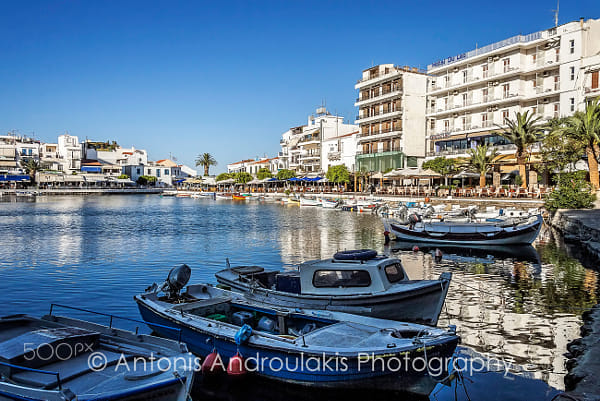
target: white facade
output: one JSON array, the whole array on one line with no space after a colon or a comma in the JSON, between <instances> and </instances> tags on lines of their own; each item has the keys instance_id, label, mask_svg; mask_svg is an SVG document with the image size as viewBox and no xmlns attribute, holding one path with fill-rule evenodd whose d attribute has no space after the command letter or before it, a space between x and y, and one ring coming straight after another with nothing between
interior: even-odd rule
<instances>
[{"instance_id":1,"label":"white facade","mask_svg":"<svg viewBox=\"0 0 600 401\"><path fill-rule=\"evenodd\" d=\"M529 111L547 120L556 117L567 116L584 108L586 95L585 90L587 81L591 90L592 73L590 67L586 73L585 59L596 54L600 51L600 20L582 20L526 35L519 35L456 56L443 59L428 66L429 82L427 88L427 155L431 158L439 156L467 157L466 150L483 143L494 145L502 153L514 153L514 146L492 133L503 126L507 118L514 119L516 112Z\"/></svg>"},{"instance_id":2,"label":"white facade","mask_svg":"<svg viewBox=\"0 0 600 401\"><path fill-rule=\"evenodd\" d=\"M322 173L326 172L327 158L323 153L323 142L358 131L358 126L344 123L343 117L331 115L324 107L317 109L316 115L309 116L307 125L300 126L292 128L282 134L282 138L280 142L282 150L279 154L279 169L283 168L293 170L299 173Z\"/></svg>"},{"instance_id":3,"label":"white facade","mask_svg":"<svg viewBox=\"0 0 600 401\"><path fill-rule=\"evenodd\" d=\"M179 165L182 175L185 175L189 177L196 177L198 174L197 170L194 169L186 165Z\"/></svg>"},{"instance_id":4,"label":"white facade","mask_svg":"<svg viewBox=\"0 0 600 401\"><path fill-rule=\"evenodd\" d=\"M144 165L148 164L148 156L146 150L140 149L136 149L135 147L125 148L117 146L112 150L100 148L97 147L98 142L85 141L83 145L84 158L90 160L97 160L102 163L121 166L130 165Z\"/></svg>"},{"instance_id":5,"label":"white facade","mask_svg":"<svg viewBox=\"0 0 600 401\"><path fill-rule=\"evenodd\" d=\"M360 127L358 138L359 148L357 158L357 170L384 171L393 168L406 167L407 163L416 166L417 161L425 157L425 128L423 124L425 120L427 76L417 68L399 67L392 64L383 64L364 70L361 78L354 87L360 92L355 104L360 109L356 122Z\"/></svg>"},{"instance_id":6,"label":"white facade","mask_svg":"<svg viewBox=\"0 0 600 401\"><path fill-rule=\"evenodd\" d=\"M250 164L254 163L256 161L252 159L246 159L248 160L243 160L238 162L232 163L227 165L227 172L230 173L248 172Z\"/></svg>"},{"instance_id":7,"label":"white facade","mask_svg":"<svg viewBox=\"0 0 600 401\"><path fill-rule=\"evenodd\" d=\"M350 172L356 171L356 165L355 167L359 131L355 131L355 132L328 139L323 141L323 163L321 169L326 172L330 166L345 165Z\"/></svg>"},{"instance_id":8,"label":"white facade","mask_svg":"<svg viewBox=\"0 0 600 401\"><path fill-rule=\"evenodd\" d=\"M60 159L62 159L62 171L69 174L74 171L79 171L81 167L81 162L82 156L81 147L77 136L73 136L66 134L58 136L58 154Z\"/></svg>"}]
</instances>

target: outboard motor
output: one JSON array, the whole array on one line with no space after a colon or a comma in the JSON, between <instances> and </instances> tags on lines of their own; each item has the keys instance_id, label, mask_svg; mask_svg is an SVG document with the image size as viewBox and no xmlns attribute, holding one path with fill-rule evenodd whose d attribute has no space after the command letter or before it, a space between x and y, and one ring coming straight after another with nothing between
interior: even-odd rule
<instances>
[{"instance_id":1,"label":"outboard motor","mask_svg":"<svg viewBox=\"0 0 600 401\"><path fill-rule=\"evenodd\" d=\"M185 286L188 283L191 276L191 270L189 266L185 264L174 268L170 271L166 280L162 285L161 290L165 292L169 299L175 299L179 297L179 293Z\"/></svg>"}]
</instances>

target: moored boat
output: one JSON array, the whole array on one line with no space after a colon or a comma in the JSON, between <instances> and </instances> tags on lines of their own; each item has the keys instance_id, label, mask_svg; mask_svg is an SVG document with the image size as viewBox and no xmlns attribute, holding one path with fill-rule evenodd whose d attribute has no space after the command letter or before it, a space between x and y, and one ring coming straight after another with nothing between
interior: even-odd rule
<instances>
[{"instance_id":1,"label":"moored boat","mask_svg":"<svg viewBox=\"0 0 600 401\"><path fill-rule=\"evenodd\" d=\"M331 209L335 208L339 205L339 201L330 199L322 199L321 203L323 208L327 208Z\"/></svg>"},{"instance_id":2,"label":"moored boat","mask_svg":"<svg viewBox=\"0 0 600 401\"><path fill-rule=\"evenodd\" d=\"M527 218L482 222L459 222L449 221L427 222L421 221L417 215L410 215L408 224L404 224L393 219L383 218L385 230L395 235L398 240L405 241L466 245L487 245L531 244L536 238L543 223L542 215L535 215Z\"/></svg>"},{"instance_id":3,"label":"moored boat","mask_svg":"<svg viewBox=\"0 0 600 401\"><path fill-rule=\"evenodd\" d=\"M234 200L242 200L242 201L246 200L246 197L238 194L232 194L231 199Z\"/></svg>"},{"instance_id":4,"label":"moored boat","mask_svg":"<svg viewBox=\"0 0 600 401\"><path fill-rule=\"evenodd\" d=\"M436 325L446 297L451 278L451 273L443 272L437 280L410 280L399 259L385 256L369 250L339 252L330 259L310 261L300 264L295 271L266 270L258 266L229 267L216 273L216 278L219 283L241 292L255 301L285 306L348 312L362 315L430 325Z\"/></svg>"},{"instance_id":5,"label":"moored boat","mask_svg":"<svg viewBox=\"0 0 600 401\"><path fill-rule=\"evenodd\" d=\"M321 206L321 202L319 199L315 198L310 198L302 197L298 200L300 201L300 206L306 207L307 206Z\"/></svg>"},{"instance_id":6,"label":"moored boat","mask_svg":"<svg viewBox=\"0 0 600 401\"><path fill-rule=\"evenodd\" d=\"M186 345L175 341L113 328L109 327L85 321L53 315L37 318L25 315L13 315L0 318L0 398L20 400L125 400L142 399L182 401L187 400L191 389L197 362L195 357L188 352Z\"/></svg>"},{"instance_id":7,"label":"moored boat","mask_svg":"<svg viewBox=\"0 0 600 401\"><path fill-rule=\"evenodd\" d=\"M328 387L397 390L426 395L432 391L438 380L447 375L445 371L428 372L426 363L416 367L415 360L439 358L446 367L458 343L458 337L453 329L446 330L419 325L337 312L283 307L252 302L239 294L203 284L191 285L181 292L190 276L188 272L181 281L172 270L166 283L161 286L153 285L145 293L135 296L142 317L152 329L165 336L174 337L174 333L162 327L174 325L181 329L181 337L195 354L208 358L222 358L225 365L232 366L232 360L246 368L249 373L284 382L313 387Z\"/></svg>"}]
</instances>

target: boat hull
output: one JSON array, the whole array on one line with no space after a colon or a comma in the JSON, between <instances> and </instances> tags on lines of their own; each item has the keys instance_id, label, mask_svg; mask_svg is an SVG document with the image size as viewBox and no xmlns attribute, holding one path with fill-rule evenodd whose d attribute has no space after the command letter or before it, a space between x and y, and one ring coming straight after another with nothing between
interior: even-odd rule
<instances>
[{"instance_id":1,"label":"boat hull","mask_svg":"<svg viewBox=\"0 0 600 401\"><path fill-rule=\"evenodd\" d=\"M419 285L406 285L407 290L401 290L376 294L357 294L344 296L334 295L307 295L290 293L260 288L250 288L246 283L230 278L220 272L215 275L219 283L230 287L234 290L244 293L246 297L255 301L268 304L313 309L320 309L353 313L365 316L430 325L436 325L446 297L451 278L451 273L443 273L438 280L420 281Z\"/></svg>"},{"instance_id":2,"label":"boat hull","mask_svg":"<svg viewBox=\"0 0 600 401\"><path fill-rule=\"evenodd\" d=\"M388 219L384 219L384 223L385 229L395 235L397 240L409 242L425 242L433 244L477 245L501 245L524 244L531 244L537 237L543 223L541 216L537 216L536 221L519 229L512 229L500 231L491 235L484 233L477 232L474 228L466 232L452 232L451 229L447 232L443 233L433 233L426 230L419 231L393 221ZM475 223L472 227L476 227Z\"/></svg>"},{"instance_id":3,"label":"boat hull","mask_svg":"<svg viewBox=\"0 0 600 401\"><path fill-rule=\"evenodd\" d=\"M232 339L211 332L207 332L176 316L167 314L153 308L138 297L136 298L141 315L145 322L159 334L168 337L175 336L174 332L152 325L157 324L180 328L182 341L186 342L191 351L203 358L216 349L222 358L225 366L230 358L239 352L247 361L251 373L270 379L303 386L319 388L340 388L373 389L403 391L423 395L429 395L437 383L436 379L442 378L447 372L443 372L434 376L426 371L416 371L411 363L416 358L441 358L449 361L458 343L458 336L428 343L425 347L420 347L400 353L390 353L382 355L382 359L375 362L353 356L343 358L333 347L331 352L312 353L289 348L260 347L249 344L236 345ZM402 359L409 361L400 369L387 369L386 362L390 358Z\"/></svg>"}]
</instances>

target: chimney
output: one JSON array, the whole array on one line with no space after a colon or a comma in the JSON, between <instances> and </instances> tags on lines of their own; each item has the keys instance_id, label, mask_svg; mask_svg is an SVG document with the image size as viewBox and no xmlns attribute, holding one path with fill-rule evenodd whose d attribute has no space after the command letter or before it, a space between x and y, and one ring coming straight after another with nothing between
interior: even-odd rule
<instances>
[{"instance_id":1,"label":"chimney","mask_svg":"<svg viewBox=\"0 0 600 401\"><path fill-rule=\"evenodd\" d=\"M583 29L584 27L584 17L580 17L580 28Z\"/></svg>"}]
</instances>

